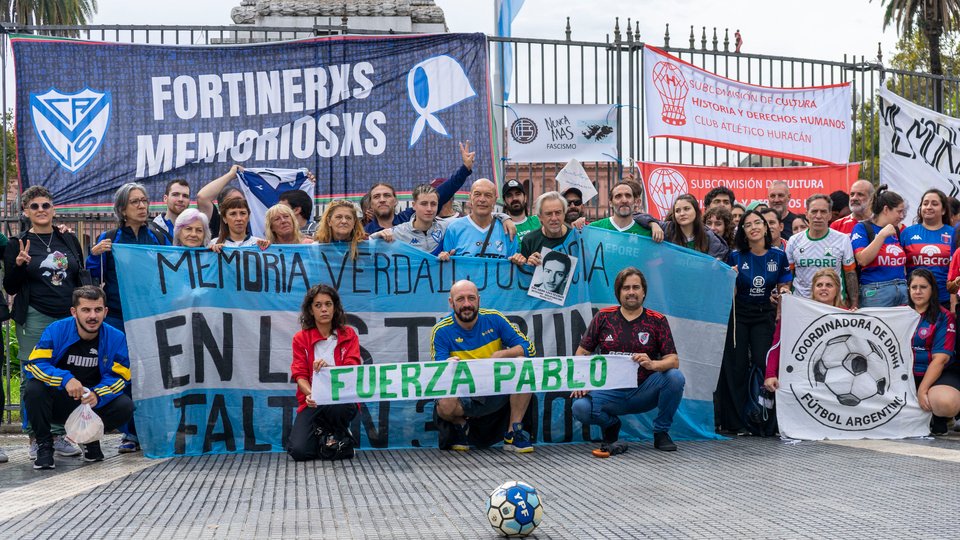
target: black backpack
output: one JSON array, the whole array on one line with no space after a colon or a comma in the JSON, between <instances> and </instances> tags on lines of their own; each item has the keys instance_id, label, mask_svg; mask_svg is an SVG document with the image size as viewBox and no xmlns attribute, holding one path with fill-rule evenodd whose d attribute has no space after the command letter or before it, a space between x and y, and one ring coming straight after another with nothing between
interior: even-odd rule
<instances>
[{"instance_id":1,"label":"black backpack","mask_svg":"<svg viewBox=\"0 0 960 540\"><path fill-rule=\"evenodd\" d=\"M752 364L748 376L746 402L742 405L741 416L744 426L753 436L771 437L777 433L777 425L775 407L768 408L760 402L765 401L772 405L773 395L763 387L764 375L763 369Z\"/></svg>"}]
</instances>

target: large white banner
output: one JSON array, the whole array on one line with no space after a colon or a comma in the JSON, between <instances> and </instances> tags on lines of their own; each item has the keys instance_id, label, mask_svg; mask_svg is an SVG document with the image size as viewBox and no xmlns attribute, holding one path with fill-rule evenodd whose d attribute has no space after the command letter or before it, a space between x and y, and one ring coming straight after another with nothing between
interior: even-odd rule
<instances>
[{"instance_id":1,"label":"large white banner","mask_svg":"<svg viewBox=\"0 0 960 540\"><path fill-rule=\"evenodd\" d=\"M839 164L848 162L851 142L851 87L849 83L815 87L791 88L764 87L742 83L703 70L654 47L644 46L644 81L647 130L651 137L667 137L749 152L814 163Z\"/></svg>"},{"instance_id":2,"label":"large white banner","mask_svg":"<svg viewBox=\"0 0 960 540\"><path fill-rule=\"evenodd\" d=\"M616 105L548 105L510 104L506 114L506 124L508 128L507 154L510 161L516 163L567 162L572 158L585 162L610 162L618 160Z\"/></svg>"},{"instance_id":3,"label":"large white banner","mask_svg":"<svg viewBox=\"0 0 960 540\"><path fill-rule=\"evenodd\" d=\"M779 376L780 387L776 394L777 416L781 434L791 438L807 440L840 439L889 439L929 435L930 415L919 407L912 372L913 358L910 342L920 317L908 307L886 308L867 308L852 312L789 295L783 299Z\"/></svg>"},{"instance_id":4,"label":"large white banner","mask_svg":"<svg viewBox=\"0 0 960 540\"><path fill-rule=\"evenodd\" d=\"M629 356L597 355L592 357L508 358L456 361L390 363L332 367L315 372L312 383L313 399L319 404L428 399L525 393L608 389L636 387L638 366Z\"/></svg>"},{"instance_id":5,"label":"large white banner","mask_svg":"<svg viewBox=\"0 0 960 540\"><path fill-rule=\"evenodd\" d=\"M960 132L960 119L946 116L908 101L882 86L880 92L880 181L889 185L890 189L902 195L909 205L917 208L924 192L931 188L939 188L950 196L956 197L960 192L960 147L957 143Z\"/></svg>"}]
</instances>

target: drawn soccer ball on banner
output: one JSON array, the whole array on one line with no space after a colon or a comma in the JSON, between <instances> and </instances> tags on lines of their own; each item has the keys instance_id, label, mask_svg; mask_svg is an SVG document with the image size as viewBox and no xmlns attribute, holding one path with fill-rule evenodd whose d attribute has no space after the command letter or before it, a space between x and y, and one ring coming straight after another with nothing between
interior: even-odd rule
<instances>
[{"instance_id":1,"label":"drawn soccer ball on banner","mask_svg":"<svg viewBox=\"0 0 960 540\"><path fill-rule=\"evenodd\" d=\"M652 74L652 80L660 96L662 105L661 119L665 123L678 126L686 125L686 119L684 106L688 91L687 83L680 69L671 63L663 62L658 62L654 67Z\"/></svg>"},{"instance_id":2,"label":"drawn soccer ball on banner","mask_svg":"<svg viewBox=\"0 0 960 540\"><path fill-rule=\"evenodd\" d=\"M658 210L660 219L665 218L671 211L674 203L679 196L688 192L687 182L683 175L676 170L671 168L658 168L651 172L648 182L651 197Z\"/></svg>"},{"instance_id":3,"label":"drawn soccer ball on banner","mask_svg":"<svg viewBox=\"0 0 960 540\"><path fill-rule=\"evenodd\" d=\"M881 349L874 342L847 334L830 339L820 351L819 357L814 352L813 373L813 381L825 385L836 397L840 404L853 407L876 395L883 395L887 389L889 377L888 366Z\"/></svg>"},{"instance_id":4,"label":"drawn soccer ball on banner","mask_svg":"<svg viewBox=\"0 0 960 540\"><path fill-rule=\"evenodd\" d=\"M510 537L520 537L529 535L541 523L543 512L543 506L540 497L535 488L523 482L517 481L509 481L504 483L491 492L486 505L486 514L490 523L499 534Z\"/></svg>"}]
</instances>

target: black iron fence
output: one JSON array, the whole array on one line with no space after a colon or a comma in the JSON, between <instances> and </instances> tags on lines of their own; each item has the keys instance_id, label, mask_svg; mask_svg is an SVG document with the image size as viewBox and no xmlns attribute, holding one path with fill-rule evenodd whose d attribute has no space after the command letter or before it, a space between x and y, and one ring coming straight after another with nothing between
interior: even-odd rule
<instances>
[{"instance_id":1,"label":"black iron fence","mask_svg":"<svg viewBox=\"0 0 960 540\"><path fill-rule=\"evenodd\" d=\"M612 33L602 42L573 40L569 20L562 40L489 37L490 59L500 67L508 50L513 59L509 80L510 103L559 104L617 104L619 163L593 165L589 168L603 185L621 177L634 159L706 165L757 166L791 165L795 163L695 143L647 139L645 127L644 87L642 83L644 42L629 18L622 28L618 19ZM851 82L855 93L851 108L854 130L850 162L864 162L861 177L877 180L877 120L876 93L881 84L890 84L893 90L911 100L954 116L960 115L960 79L951 76L941 77L884 68L879 52L875 58L845 56L839 61L819 60L734 52L728 30L720 41L716 28L710 40L705 26L697 33L692 25L684 48L671 45L669 24L659 46L688 62L731 79L759 85L796 87ZM239 26L154 26L148 25L32 26L0 25L0 61L3 67L3 84L0 88L0 105L5 112L13 108L13 81L9 34L24 33L123 43L148 43L174 45L215 45L263 42L359 32L347 28L345 20L326 20L327 24L303 28ZM533 182L535 192L550 189L558 167L554 164L511 165L506 159L501 167L512 177ZM75 214L58 216L82 238L91 239L112 225L111 214ZM19 208L4 190L0 219L8 236L19 232ZM505 75L500 68L494 70L494 103L498 128L505 126L505 108L502 100ZM4 115L0 143L0 157L7 163L7 136L10 120ZM5 392L9 392L10 363L8 358L4 363ZM14 180L3 166L3 186ZM943 94L942 103L935 103L938 90Z\"/></svg>"}]
</instances>

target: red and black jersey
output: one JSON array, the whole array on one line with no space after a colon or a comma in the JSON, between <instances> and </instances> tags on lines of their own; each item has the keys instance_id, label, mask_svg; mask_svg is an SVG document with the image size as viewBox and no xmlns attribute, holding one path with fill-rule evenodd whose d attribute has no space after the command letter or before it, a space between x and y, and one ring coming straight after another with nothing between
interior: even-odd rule
<instances>
[{"instance_id":1,"label":"red and black jersey","mask_svg":"<svg viewBox=\"0 0 960 540\"><path fill-rule=\"evenodd\" d=\"M654 360L658 360L667 355L677 353L668 321L664 315L655 311L645 308L639 317L631 321L626 320L617 305L599 310L581 340L580 347L601 354L616 354L631 355L635 353L644 353ZM642 367L638 368L638 385L648 377L651 371Z\"/></svg>"}]
</instances>

